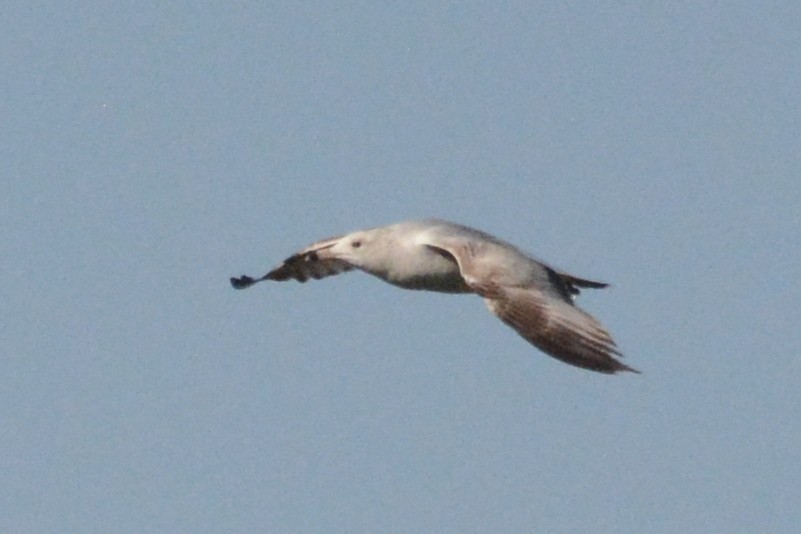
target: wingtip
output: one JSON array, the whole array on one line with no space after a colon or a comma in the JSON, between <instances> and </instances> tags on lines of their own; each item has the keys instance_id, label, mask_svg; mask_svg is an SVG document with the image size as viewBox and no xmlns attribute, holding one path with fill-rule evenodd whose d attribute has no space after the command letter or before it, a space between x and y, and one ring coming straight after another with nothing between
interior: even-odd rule
<instances>
[{"instance_id":1,"label":"wingtip","mask_svg":"<svg viewBox=\"0 0 801 534\"><path fill-rule=\"evenodd\" d=\"M617 368L613 370L613 373L622 372L628 372L639 375L642 375L642 372L638 370L626 365L619 362L616 363L618 364Z\"/></svg>"},{"instance_id":2,"label":"wingtip","mask_svg":"<svg viewBox=\"0 0 801 534\"><path fill-rule=\"evenodd\" d=\"M233 288L238 290L247 288L256 283L256 280L246 275L242 275L240 278L232 277L230 278L230 282Z\"/></svg>"}]
</instances>

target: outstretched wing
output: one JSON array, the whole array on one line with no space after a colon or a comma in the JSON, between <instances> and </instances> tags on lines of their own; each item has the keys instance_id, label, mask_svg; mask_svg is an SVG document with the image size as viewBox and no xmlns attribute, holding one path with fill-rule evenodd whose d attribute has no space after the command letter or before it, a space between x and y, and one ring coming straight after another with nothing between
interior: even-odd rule
<instances>
[{"instance_id":1,"label":"outstretched wing","mask_svg":"<svg viewBox=\"0 0 801 534\"><path fill-rule=\"evenodd\" d=\"M279 281L284 281L292 279L305 283L309 278L319 279L351 270L355 267L343 260L332 256L327 250L339 241L340 237L326 239L315 243L288 258L278 266L265 275L265 279Z\"/></svg>"},{"instance_id":2,"label":"outstretched wing","mask_svg":"<svg viewBox=\"0 0 801 534\"><path fill-rule=\"evenodd\" d=\"M611 374L621 371L639 372L614 358L621 355L613 339L596 319L574 306L570 298L560 299L545 287L541 288L532 283L528 286L504 286L497 282L499 272L503 267L475 250L470 242L437 243L437 247L453 256L459 266L461 274L470 288L483 297L490 311L520 334L525 339L547 354L571 365L599 372ZM568 275L566 282L581 287L602 287L601 283L584 280Z\"/></svg>"},{"instance_id":3,"label":"outstretched wing","mask_svg":"<svg viewBox=\"0 0 801 534\"><path fill-rule=\"evenodd\" d=\"M342 236L319 241L294 254L259 279L254 279L245 275L238 278L231 278L231 283L235 289L243 289L263 280L285 281L292 279L305 283L309 278L318 279L334 275L354 269L353 265L331 254L329 249L337 243Z\"/></svg>"},{"instance_id":4,"label":"outstretched wing","mask_svg":"<svg viewBox=\"0 0 801 534\"><path fill-rule=\"evenodd\" d=\"M610 374L622 371L638 372L617 360L614 356L622 356L613 339L596 319L569 303L551 297L534 288L507 288L499 287L485 290L485 300L490 310L504 322L518 332L521 336L544 352L566 363L579 367Z\"/></svg>"}]
</instances>

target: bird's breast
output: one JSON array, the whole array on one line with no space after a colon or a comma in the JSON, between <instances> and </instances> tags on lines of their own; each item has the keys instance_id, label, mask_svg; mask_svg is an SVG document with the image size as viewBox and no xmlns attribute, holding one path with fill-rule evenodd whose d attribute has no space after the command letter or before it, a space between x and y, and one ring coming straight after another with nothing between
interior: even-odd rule
<instances>
[{"instance_id":1,"label":"bird's breast","mask_svg":"<svg viewBox=\"0 0 801 534\"><path fill-rule=\"evenodd\" d=\"M396 286L407 289L422 290L449 293L467 293L472 292L465 282L455 261L452 257L438 253L428 247L422 246L413 246L397 250L392 254L393 260L383 266L382 272L371 272L375 275Z\"/></svg>"}]
</instances>

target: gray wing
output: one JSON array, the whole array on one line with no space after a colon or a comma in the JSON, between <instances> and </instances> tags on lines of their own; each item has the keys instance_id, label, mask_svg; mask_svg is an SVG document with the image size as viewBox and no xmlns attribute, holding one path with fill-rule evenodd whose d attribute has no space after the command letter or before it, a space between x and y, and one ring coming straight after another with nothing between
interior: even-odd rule
<instances>
[{"instance_id":1,"label":"gray wing","mask_svg":"<svg viewBox=\"0 0 801 534\"><path fill-rule=\"evenodd\" d=\"M613 374L620 371L639 372L614 358L621 355L613 339L600 323L590 315L574 306L570 298L560 298L562 291L555 291L550 287L539 288L535 283L527 286L504 286L497 282L505 266L487 259L471 242L446 241L432 245L450 254L459 266L461 274L470 288L484 298L489 310L529 342L547 354L568 364L602 373ZM572 277L568 282L583 287L596 287L602 284Z\"/></svg>"},{"instance_id":2,"label":"gray wing","mask_svg":"<svg viewBox=\"0 0 801 534\"><path fill-rule=\"evenodd\" d=\"M260 278L255 279L246 275L230 279L232 286L237 289L244 289L258 282L267 280L282 281L293 279L303 283L310 279L319 279L352 270L354 266L347 262L332 255L329 250L342 236L319 241L290 256L279 265Z\"/></svg>"}]
</instances>

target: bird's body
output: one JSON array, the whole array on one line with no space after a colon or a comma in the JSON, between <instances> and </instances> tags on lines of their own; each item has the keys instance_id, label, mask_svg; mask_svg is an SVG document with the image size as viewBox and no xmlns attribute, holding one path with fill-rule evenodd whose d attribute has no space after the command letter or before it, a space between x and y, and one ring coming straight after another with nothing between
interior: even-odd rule
<instances>
[{"instance_id":1,"label":"bird's body","mask_svg":"<svg viewBox=\"0 0 801 534\"><path fill-rule=\"evenodd\" d=\"M291 256L259 280L245 276L230 279L233 286L239 290L262 280L282 281L292 279L304 282L311 278L317 279L358 268L400 288L451 293L475 293L483 297L491 311L531 343L550 355L570 364L600 372L636 371L615 359L613 355L620 355L613 340L597 320L574 306L573 301L580 288L603 288L606 284L583 279L558 271L524 253L511 244L478 230L441 220L410 221L353 233L320 241Z\"/></svg>"}]
</instances>

